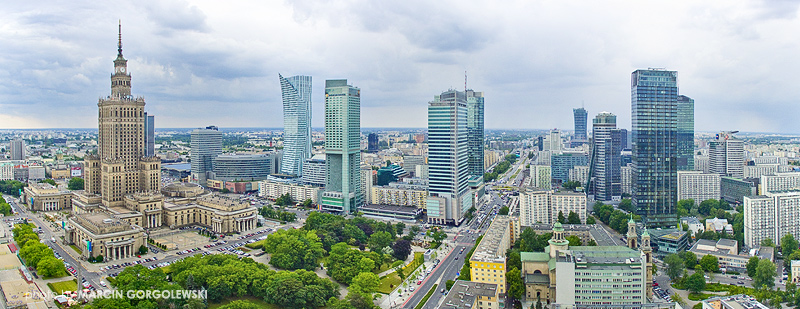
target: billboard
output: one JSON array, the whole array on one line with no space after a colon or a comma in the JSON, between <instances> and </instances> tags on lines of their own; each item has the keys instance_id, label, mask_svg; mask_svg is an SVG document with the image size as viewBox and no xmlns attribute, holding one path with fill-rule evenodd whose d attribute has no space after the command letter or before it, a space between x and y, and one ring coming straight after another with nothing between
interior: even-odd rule
<instances>
[{"instance_id":1,"label":"billboard","mask_svg":"<svg viewBox=\"0 0 800 309\"><path fill-rule=\"evenodd\" d=\"M73 167L72 169L71 167L71 172L70 176L73 177L78 177L82 176L82 168L80 167Z\"/></svg>"}]
</instances>

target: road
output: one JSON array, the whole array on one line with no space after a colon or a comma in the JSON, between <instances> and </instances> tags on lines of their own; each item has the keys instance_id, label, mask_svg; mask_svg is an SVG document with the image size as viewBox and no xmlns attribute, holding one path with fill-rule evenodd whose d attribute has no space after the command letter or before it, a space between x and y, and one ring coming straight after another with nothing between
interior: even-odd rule
<instances>
[{"instance_id":1,"label":"road","mask_svg":"<svg viewBox=\"0 0 800 309\"><path fill-rule=\"evenodd\" d=\"M613 230L609 227L602 223L598 221L595 225L590 225L590 234L595 240L598 246L625 246L626 244L620 239L622 235Z\"/></svg>"}]
</instances>

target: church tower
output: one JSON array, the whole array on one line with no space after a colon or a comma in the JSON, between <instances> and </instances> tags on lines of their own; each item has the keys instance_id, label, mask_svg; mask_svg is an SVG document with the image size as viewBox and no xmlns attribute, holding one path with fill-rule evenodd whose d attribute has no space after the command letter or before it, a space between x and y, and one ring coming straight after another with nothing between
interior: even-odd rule
<instances>
[{"instance_id":1,"label":"church tower","mask_svg":"<svg viewBox=\"0 0 800 309\"><path fill-rule=\"evenodd\" d=\"M653 292L653 276L652 269L653 271L652 249L650 244L651 242L651 238L646 228L645 228L642 234L641 247L640 249L645 256L646 260L646 274L647 282L646 280L647 292L647 296L652 298Z\"/></svg>"},{"instance_id":2,"label":"church tower","mask_svg":"<svg viewBox=\"0 0 800 309\"><path fill-rule=\"evenodd\" d=\"M554 259L557 255L557 251L563 251L567 250L569 245L569 241L565 239L565 234L563 226L560 222L556 222L553 227L553 231L552 238L548 241L549 245L550 257Z\"/></svg>"},{"instance_id":3,"label":"church tower","mask_svg":"<svg viewBox=\"0 0 800 309\"><path fill-rule=\"evenodd\" d=\"M631 215L631 219L628 221L627 242L628 248L636 250L638 249L637 243L638 237L636 231L636 224L633 220Z\"/></svg>"}]
</instances>

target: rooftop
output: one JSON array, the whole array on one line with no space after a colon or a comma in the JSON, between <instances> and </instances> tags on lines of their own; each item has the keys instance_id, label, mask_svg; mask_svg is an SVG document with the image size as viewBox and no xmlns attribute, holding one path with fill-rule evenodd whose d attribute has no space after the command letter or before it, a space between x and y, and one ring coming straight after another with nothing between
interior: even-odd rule
<instances>
[{"instance_id":1,"label":"rooftop","mask_svg":"<svg viewBox=\"0 0 800 309\"><path fill-rule=\"evenodd\" d=\"M497 284L484 283L468 281L457 280L450 290L439 308L453 309L468 308L473 308L478 297L497 297Z\"/></svg>"},{"instance_id":2,"label":"rooftop","mask_svg":"<svg viewBox=\"0 0 800 309\"><path fill-rule=\"evenodd\" d=\"M764 305L757 301L754 297L746 295L740 294L739 295L718 297L713 297L702 301L704 307L708 306L712 308L727 309L768 309L768 307Z\"/></svg>"},{"instance_id":3,"label":"rooftop","mask_svg":"<svg viewBox=\"0 0 800 309\"><path fill-rule=\"evenodd\" d=\"M501 263L505 262L506 249L500 247L504 237L508 235L510 226L509 221L512 219L508 216L502 216L498 215L492 222L483 237L481 241L476 248L470 260L480 262L486 262Z\"/></svg>"}]
</instances>

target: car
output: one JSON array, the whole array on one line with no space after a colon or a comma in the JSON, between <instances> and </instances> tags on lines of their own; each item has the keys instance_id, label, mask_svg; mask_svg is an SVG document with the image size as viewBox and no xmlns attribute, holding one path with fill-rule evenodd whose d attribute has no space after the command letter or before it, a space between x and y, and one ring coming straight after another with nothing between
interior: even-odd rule
<instances>
[{"instance_id":1,"label":"car","mask_svg":"<svg viewBox=\"0 0 800 309\"><path fill-rule=\"evenodd\" d=\"M440 292L443 293L445 293L445 289L443 287Z\"/></svg>"},{"instance_id":2,"label":"car","mask_svg":"<svg viewBox=\"0 0 800 309\"><path fill-rule=\"evenodd\" d=\"M101 286L106 287L107 285L105 281L101 281L99 282Z\"/></svg>"},{"instance_id":3,"label":"car","mask_svg":"<svg viewBox=\"0 0 800 309\"><path fill-rule=\"evenodd\" d=\"M742 281L737 281L737 284L744 284L744 282Z\"/></svg>"},{"instance_id":4,"label":"car","mask_svg":"<svg viewBox=\"0 0 800 309\"><path fill-rule=\"evenodd\" d=\"M653 286L657 287L660 285L657 283L653 283Z\"/></svg>"},{"instance_id":5,"label":"car","mask_svg":"<svg viewBox=\"0 0 800 309\"><path fill-rule=\"evenodd\" d=\"M423 280L419 280L417 283L417 285L421 285L422 281Z\"/></svg>"}]
</instances>

